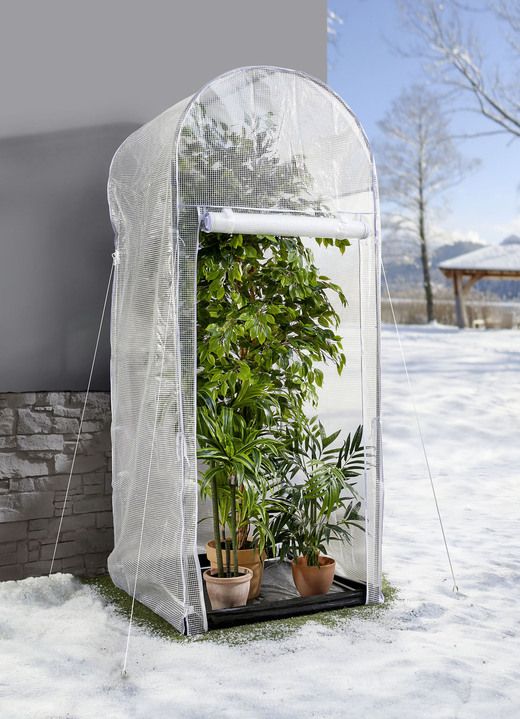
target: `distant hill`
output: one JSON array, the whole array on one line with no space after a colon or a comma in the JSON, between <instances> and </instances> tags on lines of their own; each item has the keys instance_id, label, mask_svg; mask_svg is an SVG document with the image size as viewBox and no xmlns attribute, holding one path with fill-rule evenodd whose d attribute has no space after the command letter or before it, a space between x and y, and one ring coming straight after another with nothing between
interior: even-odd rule
<instances>
[{"instance_id":1,"label":"distant hill","mask_svg":"<svg viewBox=\"0 0 520 719\"><path fill-rule=\"evenodd\" d=\"M501 243L502 245L519 244L520 244L520 237L517 235L513 234L504 239Z\"/></svg>"},{"instance_id":2,"label":"distant hill","mask_svg":"<svg viewBox=\"0 0 520 719\"><path fill-rule=\"evenodd\" d=\"M419 252L419 248L412 246L408 243L400 243L394 242L383 242L383 260L387 279L390 287L390 291L402 293L409 289L417 289L423 286L423 275ZM431 278L434 285L446 287L451 287L451 282L442 274L438 268L439 263L466 253L483 248L484 244L470 241L458 241L439 246L432 251L431 258ZM474 287L481 292L491 292L503 299L512 299L520 297L520 281L510 280L480 280ZM520 244L520 237L516 235L510 235L500 244Z\"/></svg>"}]
</instances>

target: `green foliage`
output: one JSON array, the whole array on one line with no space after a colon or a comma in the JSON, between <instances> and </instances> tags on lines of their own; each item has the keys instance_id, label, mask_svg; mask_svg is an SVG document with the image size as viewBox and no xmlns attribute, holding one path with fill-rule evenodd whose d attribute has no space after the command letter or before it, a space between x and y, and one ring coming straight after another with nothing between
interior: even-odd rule
<instances>
[{"instance_id":1,"label":"green foliage","mask_svg":"<svg viewBox=\"0 0 520 719\"><path fill-rule=\"evenodd\" d=\"M179 166L184 205L208 204L207 197L214 206L229 206L242 207L254 198L253 207L285 209L304 209L316 206L316 199L311 193L313 183L302 156L295 155L290 161L282 161L276 154L277 127L273 111L257 117L245 113L240 127L230 127L226 122L208 119L205 105L198 103L192 109L188 122L182 129L179 153Z\"/></svg>"},{"instance_id":2,"label":"green foliage","mask_svg":"<svg viewBox=\"0 0 520 719\"><path fill-rule=\"evenodd\" d=\"M364 471L365 451L362 445L362 430L361 426L339 446L331 447L340 434L341 429L328 436L316 417L308 421L302 417L290 424L287 431L288 441L277 468L281 478L277 496L279 503L285 507L273 520L272 530L281 546L280 555L281 561L289 552L296 558L300 556L307 557L309 566L319 566L318 557L320 553L327 554L327 546L331 539L342 539L350 542L350 527L364 529L363 520L359 513L361 505L352 481Z\"/></svg>"},{"instance_id":3,"label":"green foliage","mask_svg":"<svg viewBox=\"0 0 520 719\"><path fill-rule=\"evenodd\" d=\"M273 462L282 450L282 437L273 438L274 426L282 424L299 424L304 404L317 401L317 389L322 385L323 375L316 363L332 362L341 373L346 361L337 330L339 319L330 299L334 294L344 306L347 302L341 288L319 272L310 249L297 237L208 233L200 233L197 264L197 356L198 458L208 466L200 478L201 495L211 498L219 575L223 575L222 541L229 526L235 569L237 552L252 526L254 541L260 552L268 541L274 547L275 539L271 527L275 513L283 512L288 498L278 495ZM301 155L284 162L276 154L278 129L272 113L254 117L244 115L241 127L209 118L204 105L195 105L182 134L179 150L178 169L185 208L202 205L324 211L312 191L313 180ZM318 245L338 247L342 253L349 241L318 238Z\"/></svg>"},{"instance_id":4,"label":"green foliage","mask_svg":"<svg viewBox=\"0 0 520 719\"><path fill-rule=\"evenodd\" d=\"M316 400L316 386L321 386L323 375L315 366L317 362L332 361L340 373L346 361L336 329L340 319L330 302L329 293L335 293L344 306L346 299L341 289L320 273L314 262L312 253L299 238L231 235L208 233L201 235L198 260L198 386L210 392L215 399L223 400L235 391L238 382L254 377L274 394L282 409L286 408L289 395L292 403L300 407L307 401Z\"/></svg>"},{"instance_id":5,"label":"green foliage","mask_svg":"<svg viewBox=\"0 0 520 719\"><path fill-rule=\"evenodd\" d=\"M237 529L246 528L245 535L247 536L250 523L254 526L256 547L261 555L268 539L274 545L274 538L269 527L268 507L271 485L269 479L275 475L271 458L280 452L282 444L271 435L270 427L276 405L264 389L244 380L237 395L231 398L229 404L216 402L207 391L199 390L198 429L197 439L199 444L198 457L209 466L200 478L201 497L210 497L213 505L214 534L216 547L219 576L224 576L220 527L228 525L231 532L231 543L233 554L234 576L238 574L238 547ZM231 564L227 560L226 564L229 574ZM226 540L226 532L221 539Z\"/></svg>"}]
</instances>

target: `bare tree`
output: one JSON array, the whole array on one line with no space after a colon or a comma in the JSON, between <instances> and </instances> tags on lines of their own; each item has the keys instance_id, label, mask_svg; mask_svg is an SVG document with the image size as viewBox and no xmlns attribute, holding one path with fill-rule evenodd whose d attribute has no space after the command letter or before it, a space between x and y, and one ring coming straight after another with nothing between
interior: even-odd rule
<instances>
[{"instance_id":1,"label":"bare tree","mask_svg":"<svg viewBox=\"0 0 520 719\"><path fill-rule=\"evenodd\" d=\"M432 72L435 80L454 88L460 97L467 96L471 101L471 107L493 122L500 131L520 138L520 6L517 0L427 0L397 0L406 26L420 40L410 50L425 60L427 69ZM475 13L485 13L490 23L498 24L510 49L510 59L501 63L493 62L484 54L484 44L474 28Z\"/></svg>"},{"instance_id":2,"label":"bare tree","mask_svg":"<svg viewBox=\"0 0 520 719\"><path fill-rule=\"evenodd\" d=\"M433 297L430 274L429 240L431 236L431 215L445 197L446 190L458 183L475 164L463 159L450 136L448 115L442 110L442 98L420 85L414 85L409 91L405 91L393 103L390 110L379 125L387 139L376 146L382 201L391 207L394 224L419 246L423 273L428 322L433 321Z\"/></svg>"}]
</instances>

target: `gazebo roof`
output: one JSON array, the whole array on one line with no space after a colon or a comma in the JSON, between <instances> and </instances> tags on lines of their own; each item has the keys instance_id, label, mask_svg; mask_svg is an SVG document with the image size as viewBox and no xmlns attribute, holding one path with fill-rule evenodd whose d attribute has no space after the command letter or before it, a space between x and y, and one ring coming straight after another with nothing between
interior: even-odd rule
<instances>
[{"instance_id":1,"label":"gazebo roof","mask_svg":"<svg viewBox=\"0 0 520 719\"><path fill-rule=\"evenodd\" d=\"M502 244L496 245L486 246L482 248L439 263L439 268L445 275L450 276L455 271L460 271L464 274L473 274L477 272L483 272L487 275L508 276L520 273L520 244Z\"/></svg>"},{"instance_id":2,"label":"gazebo roof","mask_svg":"<svg viewBox=\"0 0 520 719\"><path fill-rule=\"evenodd\" d=\"M472 286L479 280L488 277L520 280L520 245L513 236L499 245L486 246L482 248L442 262L438 266L445 276L452 279L454 289L457 317L457 323L460 328L467 326L467 315L464 303L464 297Z\"/></svg>"}]
</instances>

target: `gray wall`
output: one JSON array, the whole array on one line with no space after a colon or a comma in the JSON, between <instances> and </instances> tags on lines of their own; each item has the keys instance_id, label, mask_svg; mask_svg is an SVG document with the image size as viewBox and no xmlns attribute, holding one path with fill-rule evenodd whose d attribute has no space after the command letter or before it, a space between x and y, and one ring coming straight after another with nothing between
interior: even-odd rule
<instances>
[{"instance_id":1,"label":"gray wall","mask_svg":"<svg viewBox=\"0 0 520 719\"><path fill-rule=\"evenodd\" d=\"M240 0L146 0L91 0L87 4L64 0L27 0L3 5L3 39L0 48L2 79L0 134L0 392L85 390L110 268L113 239L108 213L105 189L110 161L121 141L137 127L194 92L214 77L235 67L262 64L300 69L325 81L326 77L326 0L263 0L257 3ZM108 320L103 331L92 389L109 389Z\"/></svg>"}]
</instances>

